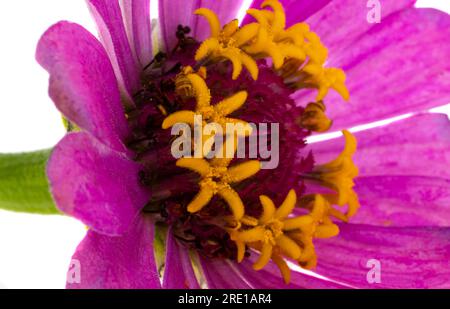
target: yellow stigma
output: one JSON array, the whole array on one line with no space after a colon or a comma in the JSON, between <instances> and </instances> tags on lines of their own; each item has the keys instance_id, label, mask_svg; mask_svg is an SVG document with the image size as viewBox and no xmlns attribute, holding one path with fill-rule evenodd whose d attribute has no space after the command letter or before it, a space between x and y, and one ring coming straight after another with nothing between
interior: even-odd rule
<instances>
[{"instance_id":1,"label":"yellow stigma","mask_svg":"<svg viewBox=\"0 0 450 309\"><path fill-rule=\"evenodd\" d=\"M204 60L207 58L211 60L230 60L233 66L233 72L232 79L235 81L242 71L243 66L247 68L254 80L258 79L258 68L255 60L240 49L240 46L253 38L256 33L255 29L246 28L245 30L239 28L237 20L234 20L228 24L221 28L220 22L216 14L212 11L206 8L202 8L195 11L195 14L200 15L206 18L210 26L211 36L201 44L195 55L195 60L198 61ZM254 35L251 34L253 30Z\"/></svg>"},{"instance_id":2,"label":"yellow stigma","mask_svg":"<svg viewBox=\"0 0 450 309\"><path fill-rule=\"evenodd\" d=\"M357 142L355 137L349 131L345 130L341 132L343 133L345 140L345 145L344 149L337 158L328 163L316 166L311 175L324 186L331 189L336 193L323 195L330 203L340 206L348 205L348 209L345 215L346 220L355 214L360 206L357 195L353 190L354 184L353 180L358 174L358 169L354 163L352 158L357 148Z\"/></svg>"},{"instance_id":3,"label":"yellow stigma","mask_svg":"<svg viewBox=\"0 0 450 309\"><path fill-rule=\"evenodd\" d=\"M266 196L260 196L260 201L263 209L262 214L258 220L254 219L252 220L247 217L238 224L239 229L229 229L231 239L236 243L238 251L237 259L239 263L243 260L246 246L247 246L260 252L260 256L253 266L254 270L259 270L263 268L272 260L279 268L285 282L289 284L290 278L290 271L283 257L286 257L298 261L300 266L309 268L314 266L316 262L316 257L312 240L315 237L331 237L337 235L335 228L331 233L331 227L335 225L325 217L325 200L320 196L314 201L311 212L305 215L292 217L290 215L296 206L297 198L294 190L290 190L283 203L277 209L270 198Z\"/></svg>"},{"instance_id":4,"label":"yellow stigma","mask_svg":"<svg viewBox=\"0 0 450 309\"><path fill-rule=\"evenodd\" d=\"M244 205L237 192L231 186L252 176L260 170L260 163L256 160L250 160L232 167L228 167L231 161L231 158L216 158L208 162L204 159L196 158L180 158L175 165L189 169L199 174L201 178L199 183L200 191L190 203L187 208L189 212L194 213L200 211L209 203L213 196L217 194L225 200L229 206L236 220L240 220L244 215Z\"/></svg>"}]
</instances>

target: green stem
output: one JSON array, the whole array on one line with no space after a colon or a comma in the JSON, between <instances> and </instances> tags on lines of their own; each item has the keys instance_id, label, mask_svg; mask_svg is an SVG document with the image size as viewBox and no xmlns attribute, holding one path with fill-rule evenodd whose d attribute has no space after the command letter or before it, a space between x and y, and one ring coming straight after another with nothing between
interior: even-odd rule
<instances>
[{"instance_id":1,"label":"green stem","mask_svg":"<svg viewBox=\"0 0 450 309\"><path fill-rule=\"evenodd\" d=\"M46 164L52 149L26 153L6 154L0 154L0 208L11 211L41 214L60 214L55 205L49 191L49 186L46 174Z\"/></svg>"}]
</instances>

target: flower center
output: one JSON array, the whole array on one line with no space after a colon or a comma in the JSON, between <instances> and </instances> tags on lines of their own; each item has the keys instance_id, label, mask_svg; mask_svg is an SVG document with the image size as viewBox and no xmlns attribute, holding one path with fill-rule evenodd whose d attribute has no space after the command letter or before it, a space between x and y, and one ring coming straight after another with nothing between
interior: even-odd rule
<instances>
[{"instance_id":1,"label":"flower center","mask_svg":"<svg viewBox=\"0 0 450 309\"><path fill-rule=\"evenodd\" d=\"M315 166L312 154L303 152L306 137L313 131L322 132L329 129L331 122L326 116L325 97L331 88L347 99L349 95L345 85L345 75L342 70L324 67L328 52L316 34L304 22L287 28L283 6L276 0L266 0L261 10L251 9L247 12L257 21L240 27L236 19L222 27L215 13L207 9L199 9L195 13L206 18L210 25L211 36L201 43L189 36L189 27L178 26L176 33L179 42L172 51L158 54L144 69L141 76L142 88L134 97L135 107L127 111L127 117L133 132L126 144L136 154L135 159L144 167L139 175L141 183L153 192L144 212L152 214L158 221L170 227L177 238L199 254L213 258L237 259L240 263L245 256L256 251L261 255L254 265L255 270L262 269L271 260L279 267L285 282L289 282L290 274L285 259L294 259L301 267L311 268L316 264L313 242L313 238L337 236L339 230L330 217L346 221L358 208L357 196L353 189L353 179L358 173L351 159L356 149L356 139L345 130L346 147L338 158L329 163ZM224 137L224 141L214 146L226 157L197 155L194 148L182 149L189 155L178 158L172 156L171 148L174 137L168 129L180 123L193 128L197 116L201 116L202 124L216 123L223 128L230 124L239 124L244 128L243 133ZM279 146L279 163L276 169L261 169L263 156L236 158L237 145L229 147L226 141L242 139L249 143L253 133L259 138L264 137L272 148ZM305 88L318 89L317 100L302 107L291 98L291 94ZM254 132L250 124L279 124L279 141L267 132ZM310 182L318 183L330 191L326 194L305 195L305 188ZM332 205L349 206L346 214L336 209ZM202 132L204 138L211 136ZM203 139L202 148L207 146Z\"/></svg>"}]
</instances>

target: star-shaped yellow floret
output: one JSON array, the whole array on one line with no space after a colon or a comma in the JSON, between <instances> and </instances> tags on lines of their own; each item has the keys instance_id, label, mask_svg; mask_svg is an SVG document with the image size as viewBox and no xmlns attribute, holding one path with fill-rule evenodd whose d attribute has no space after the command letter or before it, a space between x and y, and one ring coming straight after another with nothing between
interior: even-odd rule
<instances>
[{"instance_id":1,"label":"star-shaped yellow floret","mask_svg":"<svg viewBox=\"0 0 450 309\"><path fill-rule=\"evenodd\" d=\"M225 156L222 158L215 158L210 161L198 158L182 158L177 161L177 166L189 169L199 174L201 178L199 183L200 191L190 203L187 208L189 212L194 213L199 211L205 207L216 194L223 198L229 206L236 220L240 220L244 215L244 205L237 192L231 186L231 185L242 181L256 174L260 169L260 162L256 160L250 160L240 164L229 167L232 158Z\"/></svg>"},{"instance_id":2,"label":"star-shaped yellow floret","mask_svg":"<svg viewBox=\"0 0 450 309\"><path fill-rule=\"evenodd\" d=\"M239 135L249 136L252 132L252 127L246 122L239 119L231 118L227 116L242 107L247 98L247 91L241 91L225 99L214 105L211 105L211 96L210 91L202 77L196 73L188 73L184 78L189 82L192 88L191 90L183 90L184 92L193 94L196 99L196 106L194 111L187 110L178 111L165 118L162 124L162 129L167 129L178 123L186 123L194 126L196 115L202 117L203 124L212 123L216 123L220 125L225 132L227 124L241 125L241 130L236 131ZM185 82L182 87L186 87Z\"/></svg>"},{"instance_id":3,"label":"star-shaped yellow floret","mask_svg":"<svg viewBox=\"0 0 450 309\"><path fill-rule=\"evenodd\" d=\"M345 84L346 76L343 70L335 68L324 68L323 66L315 64L307 64L303 69L303 71L312 75L302 83L308 85L312 88L318 88L318 94L316 98L317 101L323 100L328 93L330 89L334 89L338 93L339 93L344 100L348 101L350 96L349 92Z\"/></svg>"},{"instance_id":4,"label":"star-shaped yellow floret","mask_svg":"<svg viewBox=\"0 0 450 309\"><path fill-rule=\"evenodd\" d=\"M200 15L206 18L210 26L211 36L202 43L196 53L195 58L196 61L201 61L207 59L226 59L232 62L233 70L232 79L235 81L242 71L243 66L247 68L254 80L258 79L258 68L255 60L243 51L242 51L240 47L249 41L256 35L257 27L253 26L249 26L239 29L239 25L238 20L234 20L226 25L222 28L219 20L216 14L212 11L206 8L202 8L195 11L195 14Z\"/></svg>"},{"instance_id":5,"label":"star-shaped yellow floret","mask_svg":"<svg viewBox=\"0 0 450 309\"><path fill-rule=\"evenodd\" d=\"M297 203L295 191L291 190L280 207L276 208L271 199L265 196L259 196L263 211L259 219L248 216L244 216L233 228L228 229L231 239L237 244L237 258L239 263L243 260L247 246L260 252L260 256L253 266L256 271L263 268L272 260L278 267L286 283L290 282L290 270L284 258L285 257L296 260L302 268L310 269L316 266L317 258L313 242L313 238L326 238L333 237L339 234L339 227L332 222L329 216L332 209L326 199L321 194L306 196L306 205L301 206L310 210L309 214L298 216L290 216Z\"/></svg>"},{"instance_id":6,"label":"star-shaped yellow floret","mask_svg":"<svg viewBox=\"0 0 450 309\"><path fill-rule=\"evenodd\" d=\"M324 99L330 89L337 91L345 100L349 100L349 93L345 85L345 75L342 70L334 68L325 68L324 65L328 56L328 50L322 43L319 36L310 30L309 26L305 23L298 23L285 30L286 18L282 4L277 0L267 0L261 4L261 10L253 9L248 10L247 13L255 18L260 25L256 39L243 48L249 55L267 55L271 57L273 62L274 68L280 72L283 77L289 77L289 83L294 85L297 88L317 88L319 91L316 100L319 101ZM296 65L294 70L292 70L292 60L295 60ZM305 80L303 72L309 75ZM271 8L272 10L264 10L264 8ZM292 81L298 78L297 83Z\"/></svg>"},{"instance_id":7,"label":"star-shaped yellow floret","mask_svg":"<svg viewBox=\"0 0 450 309\"><path fill-rule=\"evenodd\" d=\"M274 67L280 75L284 77L287 83L298 89L305 88L313 88L318 89L317 101L322 101L330 89L337 91L345 100L349 100L349 93L345 83L345 73L340 69L324 67L328 56L328 50L322 43L319 36L310 30L309 26L305 23L297 23L286 29L286 18L283 6L278 0L266 0L261 5L261 10L251 8L246 12L255 18L256 22L248 24L240 28L237 20L233 20L222 28L217 15L209 9L203 8L197 10L196 14L204 17L208 20L212 35L202 43L197 51L195 59L206 63L226 59L232 62L233 68L232 78L237 79L244 65L256 81L259 71L255 60L270 57Z\"/></svg>"},{"instance_id":8,"label":"star-shaped yellow floret","mask_svg":"<svg viewBox=\"0 0 450 309\"><path fill-rule=\"evenodd\" d=\"M297 198L294 190L290 190L287 196L281 206L277 208L269 197L265 196L260 196L260 201L263 209L262 214L253 227L230 232L231 237L236 243L238 250L238 262L243 261L246 245L257 250L261 253L258 260L254 263L253 268L259 270L265 267L271 259L278 265L286 282L289 282L290 275L288 267L282 257L283 256L296 260L303 260L305 253L305 240L313 235L316 222L311 215L306 215L294 217L288 217L295 208ZM302 242L290 237L290 233L300 233ZM251 220L244 221L248 224Z\"/></svg>"},{"instance_id":9,"label":"star-shaped yellow floret","mask_svg":"<svg viewBox=\"0 0 450 309\"><path fill-rule=\"evenodd\" d=\"M338 227L331 219L331 217L335 217L339 219L343 219L343 214L337 210L331 207L331 205L327 199L324 194L311 194L303 197L302 198L299 203L299 206L303 208L309 209L312 211L308 214L314 219L317 224L313 232L314 238L329 238L338 235L339 231Z\"/></svg>"},{"instance_id":10,"label":"star-shaped yellow floret","mask_svg":"<svg viewBox=\"0 0 450 309\"><path fill-rule=\"evenodd\" d=\"M322 65L324 64L328 56L328 50L322 43L319 36L315 32L310 31L310 27L306 23L302 22L293 25L287 29L277 34L277 36L273 39L278 43L285 42L289 42L302 49L305 55L314 63Z\"/></svg>"},{"instance_id":11,"label":"star-shaped yellow floret","mask_svg":"<svg viewBox=\"0 0 450 309\"><path fill-rule=\"evenodd\" d=\"M343 133L345 140L345 146L343 150L336 159L324 164L316 166L311 175L324 186L329 188L336 192L336 194L326 194L324 195L330 203L341 206L348 205L348 209L345 217L348 219L356 213L359 207L358 195L353 191L354 183L353 179L358 175L358 169L354 163L352 158L357 149L357 141L353 134L346 130L341 133Z\"/></svg>"},{"instance_id":12,"label":"star-shaped yellow floret","mask_svg":"<svg viewBox=\"0 0 450 309\"><path fill-rule=\"evenodd\" d=\"M274 65L275 69L280 69L287 58L296 59L302 62L306 59L306 55L304 49L299 45L287 40L288 36L283 36L284 30L286 23L286 19L283 7L277 0L267 0L262 3L261 8L271 8L273 11L265 10L250 9L246 12L256 19L260 26L255 40L243 49L251 55L265 55L271 57Z\"/></svg>"}]
</instances>

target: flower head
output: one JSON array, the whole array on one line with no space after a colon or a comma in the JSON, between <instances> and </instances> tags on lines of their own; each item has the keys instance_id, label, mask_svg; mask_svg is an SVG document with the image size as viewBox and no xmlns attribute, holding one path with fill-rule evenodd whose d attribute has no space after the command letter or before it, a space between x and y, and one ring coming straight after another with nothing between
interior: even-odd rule
<instances>
[{"instance_id":1,"label":"flower head","mask_svg":"<svg viewBox=\"0 0 450 309\"><path fill-rule=\"evenodd\" d=\"M37 59L50 74L50 95L61 112L80 131L68 133L54 150L48 165L48 174L54 199L61 210L86 224L90 230L75 254L86 274L79 287L98 288L137 287L199 288L204 281L208 287L283 287L279 274L291 287L342 287L366 285L365 273L360 280L354 273L361 263L359 259L377 254L387 259L395 257L394 253L380 250L384 232L395 237L388 250L405 241L407 254L412 254L416 239L430 239L441 261L439 246L443 237L440 231L385 230L378 226L346 223L354 219L364 223L383 219L387 209L360 207L365 219L358 219L362 189L366 206L379 198L372 195L382 183L369 178L380 176L363 169L361 187L357 186L356 137L342 126L393 114L393 104L366 109L373 94L382 95L380 89L370 88L376 82L363 79L370 69L387 79L376 62L364 62L364 57L345 52L362 33L340 33L330 11L339 12L349 19L353 11L332 2L302 23L300 3L274 0L256 1L241 26L235 18L235 1L215 1L207 8L196 7L198 1L159 1L161 32L164 44L152 46L148 0L120 1L89 0L88 4L98 24L103 45L80 26L66 22L57 23L45 33L38 45ZM203 124L218 123L221 129L230 124L241 124L247 133L227 135L214 148L214 156L196 155L194 147L184 149L190 155L180 158L172 156L171 149L174 138L168 129L180 123L194 128L199 115ZM236 159L237 143L227 147L227 141L249 140L254 136L279 149L279 165L274 169L264 169L265 152ZM330 130L332 123L334 129L342 129L345 145L342 150L338 140L308 145L305 139L314 132ZM251 123L273 125L279 127L279 140L267 128L253 132ZM363 138L362 149L369 158L387 149L370 148ZM306 275L298 270L311 269L332 279L324 280ZM423 272L436 274L435 267L418 257ZM386 274L391 285L405 286L394 279L399 271ZM430 87L419 94L423 101L434 97ZM380 49L368 41L360 47L367 52ZM440 40L439 31L434 22L427 20L428 25ZM341 69L327 66L338 63L355 74L347 74ZM197 26L204 19L209 23L209 31ZM380 37L383 42L384 28L372 28ZM377 157L380 166L396 166ZM443 26L449 24L448 18L440 16ZM342 99L349 101L352 90L352 104L341 104ZM407 91L399 87L396 99ZM411 24L407 15L401 23ZM234 156L218 156L224 151ZM415 15L416 9L402 14ZM214 135L201 133L204 139ZM390 28L399 30L394 21ZM448 252L448 238L443 243Z\"/></svg>"}]
</instances>

